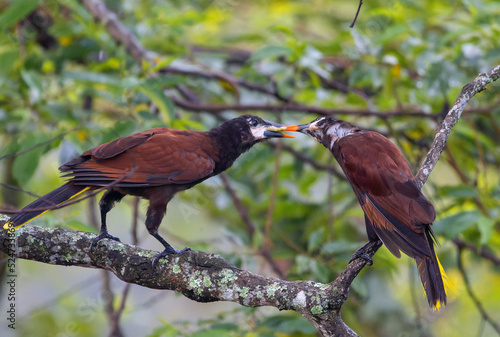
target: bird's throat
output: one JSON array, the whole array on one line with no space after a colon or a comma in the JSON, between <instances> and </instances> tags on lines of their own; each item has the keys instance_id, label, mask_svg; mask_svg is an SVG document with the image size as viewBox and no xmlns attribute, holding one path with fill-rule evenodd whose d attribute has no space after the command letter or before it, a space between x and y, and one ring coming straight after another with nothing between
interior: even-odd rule
<instances>
[{"instance_id":1,"label":"bird's throat","mask_svg":"<svg viewBox=\"0 0 500 337\"><path fill-rule=\"evenodd\" d=\"M325 146L329 146L330 149L333 148L334 143L344 137L359 131L360 129L353 125L344 121L339 121L335 123L328 128L324 134L322 142Z\"/></svg>"}]
</instances>

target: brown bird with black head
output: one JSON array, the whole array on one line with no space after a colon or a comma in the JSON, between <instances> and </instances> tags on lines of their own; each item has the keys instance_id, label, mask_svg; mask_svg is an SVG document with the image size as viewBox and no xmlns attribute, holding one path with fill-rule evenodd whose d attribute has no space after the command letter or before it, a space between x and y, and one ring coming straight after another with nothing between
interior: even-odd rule
<instances>
[{"instance_id":1,"label":"brown bird with black head","mask_svg":"<svg viewBox=\"0 0 500 337\"><path fill-rule=\"evenodd\" d=\"M190 188L203 181L228 169L238 157L257 143L273 137L295 138L280 132L284 129L282 125L266 121L256 116L246 115L224 122L219 126L205 132L197 131L186 131L164 128L156 128L137 133L103 144L85 152L80 156L59 167L61 172L68 172L63 177L70 177L67 183L30 204L16 214L5 224L4 228L18 227L67 200L85 191L109 186L99 202L101 218L100 234L92 241L91 249L100 240L106 238L119 241L119 239L109 234L107 229L106 216L113 206L126 195L138 196L150 200L145 223L150 234L166 248L153 259L153 266L160 257L182 252L171 246L157 231L166 211L167 205L176 193Z\"/></svg>"},{"instance_id":2,"label":"brown bird with black head","mask_svg":"<svg viewBox=\"0 0 500 337\"><path fill-rule=\"evenodd\" d=\"M365 215L366 230L370 241L382 241L392 254L399 258L401 256L400 251L415 259L421 280L431 307L438 308L446 304L446 295L443 279L445 275L434 249L435 238L431 226L436 216L434 207L417 186L409 165L397 147L385 137L377 132L362 130L351 124L331 117L319 117L310 123L287 127L285 131L298 131L310 136L330 150L341 167L352 187ZM355 257L363 257L363 247L355 253Z\"/></svg>"}]
</instances>

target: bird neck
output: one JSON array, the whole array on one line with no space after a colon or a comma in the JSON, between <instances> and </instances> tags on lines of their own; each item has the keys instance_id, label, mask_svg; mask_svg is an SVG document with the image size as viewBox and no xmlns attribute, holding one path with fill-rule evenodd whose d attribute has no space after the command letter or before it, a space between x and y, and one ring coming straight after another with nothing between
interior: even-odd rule
<instances>
[{"instance_id":1,"label":"bird neck","mask_svg":"<svg viewBox=\"0 0 500 337\"><path fill-rule=\"evenodd\" d=\"M214 142L218 152L215 171L218 171L217 174L229 168L240 155L247 151L252 147L253 143L251 144L243 141L240 131L231 127L224 127L227 125L223 124L208 131L208 135Z\"/></svg>"},{"instance_id":2,"label":"bird neck","mask_svg":"<svg viewBox=\"0 0 500 337\"><path fill-rule=\"evenodd\" d=\"M350 135L360 131L359 128L349 123L344 121L339 120L333 124L326 129L323 135L322 143L327 147L332 148L335 142L348 135Z\"/></svg>"}]
</instances>

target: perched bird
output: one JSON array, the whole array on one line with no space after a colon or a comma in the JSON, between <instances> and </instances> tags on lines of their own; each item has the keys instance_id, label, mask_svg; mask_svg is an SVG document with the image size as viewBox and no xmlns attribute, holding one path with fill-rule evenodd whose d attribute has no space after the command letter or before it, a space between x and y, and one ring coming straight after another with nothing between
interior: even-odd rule
<instances>
[{"instance_id":1,"label":"perched bird","mask_svg":"<svg viewBox=\"0 0 500 337\"><path fill-rule=\"evenodd\" d=\"M351 124L331 117L319 117L310 123L287 127L285 131L298 131L310 136L330 150L341 167L352 187L365 215L366 230L370 241L381 240L393 255L400 258L400 251L415 259L423 286L430 306L437 308L446 304L446 295L443 279L445 275L434 249L435 237L430 226L435 219L436 215L433 205L421 192L416 183L409 165L397 147L385 137L377 132L362 130ZM357 257L363 257L360 248Z\"/></svg>"},{"instance_id":2,"label":"perched bird","mask_svg":"<svg viewBox=\"0 0 500 337\"><path fill-rule=\"evenodd\" d=\"M246 115L225 122L209 131L186 131L164 128L156 128L137 133L97 146L61 166L59 170L66 173L63 177L70 177L67 183L28 205L15 215L5 224L4 228L13 227L17 228L65 201L85 191L108 187L99 203L101 219L100 233L92 242L91 248L102 239L107 238L119 241L117 237L110 235L107 229L106 216L113 206L126 195L138 196L149 200L149 204L145 225L151 235L161 242L165 249L153 259L153 266L158 259L167 255L181 252L170 245L157 231L166 211L167 204L176 193L190 188L203 181L228 169L239 156L248 150L255 144L269 138L276 137L295 138L280 132L285 128L281 125L266 121L256 116Z\"/></svg>"}]
</instances>

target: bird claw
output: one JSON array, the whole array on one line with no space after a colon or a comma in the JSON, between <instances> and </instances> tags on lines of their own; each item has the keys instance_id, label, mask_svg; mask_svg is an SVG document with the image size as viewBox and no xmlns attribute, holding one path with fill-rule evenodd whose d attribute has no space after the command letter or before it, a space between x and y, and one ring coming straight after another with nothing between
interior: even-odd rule
<instances>
[{"instance_id":1,"label":"bird claw","mask_svg":"<svg viewBox=\"0 0 500 337\"><path fill-rule=\"evenodd\" d=\"M373 264L373 260L371 256L365 252L365 251L370 244L372 242L370 241L357 250L355 252L352 256L348 263L350 263L359 258L360 258L366 261L367 265L372 266Z\"/></svg>"},{"instance_id":2,"label":"bird claw","mask_svg":"<svg viewBox=\"0 0 500 337\"><path fill-rule=\"evenodd\" d=\"M360 258L366 261L367 265L372 266L373 264L373 259L367 254L363 252L359 252L359 250L355 252L349 261L349 263L359 258Z\"/></svg>"},{"instance_id":3,"label":"bird claw","mask_svg":"<svg viewBox=\"0 0 500 337\"><path fill-rule=\"evenodd\" d=\"M172 254L174 254L172 255L179 254L192 250L188 247L183 248L185 249L179 250L178 250L172 247L171 249L166 249L160 253L159 253L153 258L152 263L152 267L154 268L159 259L167 256Z\"/></svg>"},{"instance_id":4,"label":"bird claw","mask_svg":"<svg viewBox=\"0 0 500 337\"><path fill-rule=\"evenodd\" d=\"M97 243L103 239L110 239L116 241L121 242L119 238L108 233L109 232L103 232L105 233L101 233L96 237L92 240L90 247L90 252L93 252L93 250L97 244Z\"/></svg>"}]
</instances>

